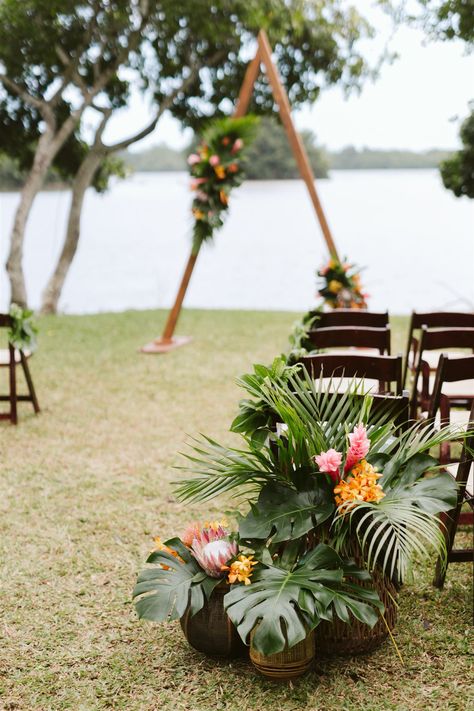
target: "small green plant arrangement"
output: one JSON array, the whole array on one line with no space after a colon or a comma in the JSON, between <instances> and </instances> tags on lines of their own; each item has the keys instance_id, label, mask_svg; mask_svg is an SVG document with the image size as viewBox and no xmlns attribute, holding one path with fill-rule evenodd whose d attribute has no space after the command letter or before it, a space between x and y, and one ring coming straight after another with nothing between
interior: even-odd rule
<instances>
[{"instance_id":1,"label":"small green plant arrangement","mask_svg":"<svg viewBox=\"0 0 474 711\"><path fill-rule=\"evenodd\" d=\"M207 574L221 579L226 575L230 590L224 595L224 606L243 641L265 656L294 647L323 621L355 619L371 628L385 610L376 591L370 585L375 570L400 583L408 578L414 558L446 551L438 514L450 510L456 502L456 485L429 451L444 441L463 436L453 426L437 430L430 424L415 424L400 432L390 412L373 411L373 397L360 395L357 381L347 390L343 383L328 393L321 382L315 382L299 367L288 367L283 360L269 367L255 366L254 373L242 377L240 383L249 397L241 402L240 411L231 428L244 439L241 447L226 447L207 437L200 437L191 447L185 470L193 474L175 485L181 502L203 502L231 491L243 503L235 513L239 529L231 536L217 565L210 568L195 543L172 540L165 544L175 551L154 553L148 562L171 567L174 572L159 569L142 573L135 594L140 597L137 606L140 617L159 620L182 615L189 605L195 610L206 601L206 589L193 594L193 587L202 586ZM235 574L241 565L247 568L242 582Z\"/></svg>"},{"instance_id":2,"label":"small green plant arrangement","mask_svg":"<svg viewBox=\"0 0 474 711\"><path fill-rule=\"evenodd\" d=\"M193 246L196 251L204 241L211 240L215 231L223 226L225 215L228 209L230 193L233 189L241 184L244 176L245 150L255 135L258 121L256 117L248 116L241 118L226 118L213 121L203 133L203 140L195 152L188 156L191 177L191 189L196 193L191 207L194 219L193 236Z\"/></svg>"},{"instance_id":3,"label":"small green plant arrangement","mask_svg":"<svg viewBox=\"0 0 474 711\"><path fill-rule=\"evenodd\" d=\"M9 330L8 338L10 343L19 350L28 350L32 353L37 347L37 338L38 330L33 311L28 309L24 309L12 302L10 309L9 314L12 319L12 324Z\"/></svg>"},{"instance_id":4,"label":"small green plant arrangement","mask_svg":"<svg viewBox=\"0 0 474 711\"><path fill-rule=\"evenodd\" d=\"M342 261L332 256L327 264L320 269L317 273L319 280L318 294L322 297L325 304L332 308L364 309L367 308L367 299L369 295L363 291L360 276L360 268L353 264L349 264L346 260Z\"/></svg>"}]
</instances>

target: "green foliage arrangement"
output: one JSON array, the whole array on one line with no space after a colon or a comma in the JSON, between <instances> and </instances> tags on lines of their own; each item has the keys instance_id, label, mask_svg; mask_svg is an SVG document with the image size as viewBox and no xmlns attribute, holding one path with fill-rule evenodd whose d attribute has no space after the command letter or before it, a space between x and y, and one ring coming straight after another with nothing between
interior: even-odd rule
<instances>
[{"instance_id":1,"label":"green foliage arrangement","mask_svg":"<svg viewBox=\"0 0 474 711\"><path fill-rule=\"evenodd\" d=\"M10 307L9 315L12 319L12 325L9 331L9 342L16 348L20 350L28 350L31 352L37 349L37 338L38 330L33 311L28 309L24 309L14 303Z\"/></svg>"},{"instance_id":2,"label":"green foliage arrangement","mask_svg":"<svg viewBox=\"0 0 474 711\"><path fill-rule=\"evenodd\" d=\"M349 612L368 625L374 625L383 608L373 590L362 590L358 584L376 568L394 581L403 582L410 574L414 558L442 554L446 551L438 515L451 509L456 502L456 486L449 474L441 470L431 451L445 441L467 436L451 426L437 430L432 424L416 423L400 431L391 412L375 411L371 395L361 395L359 384L354 380L348 390L343 383L333 383L332 393L300 368L288 367L283 360L269 367L255 366L254 373L242 377L239 382L250 397L243 402L231 428L243 437L243 447L226 447L205 436L194 441L184 469L194 475L175 484L178 497L185 502L207 501L229 491L247 502L247 513L237 513L239 549L250 553L258 563L245 587L233 587L223 601L244 642L254 630L253 644L263 654L272 654L298 642L323 619L332 619L333 615L348 623ZM359 570L351 558L355 545L360 552L366 570Z\"/></svg>"},{"instance_id":3,"label":"green foliage arrangement","mask_svg":"<svg viewBox=\"0 0 474 711\"><path fill-rule=\"evenodd\" d=\"M243 167L245 159L245 148L255 135L258 120L253 115L237 119L227 118L213 121L203 133L203 140L195 153L190 154L188 161L192 178L191 189L196 192L192 205L192 212L195 220L193 230L193 250L197 251L202 243L212 239L215 230L221 228L224 223L224 215L228 209L230 192L241 183L243 178Z\"/></svg>"}]
</instances>

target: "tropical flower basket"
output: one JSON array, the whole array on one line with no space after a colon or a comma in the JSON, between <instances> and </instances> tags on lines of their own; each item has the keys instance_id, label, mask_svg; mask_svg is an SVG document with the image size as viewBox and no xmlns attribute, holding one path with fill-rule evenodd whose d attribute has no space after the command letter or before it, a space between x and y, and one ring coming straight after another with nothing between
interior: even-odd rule
<instances>
[{"instance_id":1,"label":"tropical flower basket","mask_svg":"<svg viewBox=\"0 0 474 711\"><path fill-rule=\"evenodd\" d=\"M277 359L270 368L255 365L255 371L239 380L248 395L230 429L243 437L243 447L228 448L205 436L193 442L185 468L193 477L177 481L176 492L183 502L204 501L231 492L240 497L241 505L232 515L239 525L231 532L222 521L192 526L180 537L161 543L148 559L150 566L140 574L134 594L139 617L156 621L179 619L191 644L205 653L237 653L234 632L250 650L250 659L259 672L271 678L293 678L307 672L315 656L365 653L382 643L396 625L396 587L409 577L414 557L443 554L445 544L438 515L452 508L456 500L456 485L430 452L443 441L470 436L450 426L437 430L431 424L413 424L401 431L390 412L372 411L373 397L359 394L360 386L355 380L348 390L343 382L330 393L298 366L287 366L283 359Z\"/></svg>"}]
</instances>

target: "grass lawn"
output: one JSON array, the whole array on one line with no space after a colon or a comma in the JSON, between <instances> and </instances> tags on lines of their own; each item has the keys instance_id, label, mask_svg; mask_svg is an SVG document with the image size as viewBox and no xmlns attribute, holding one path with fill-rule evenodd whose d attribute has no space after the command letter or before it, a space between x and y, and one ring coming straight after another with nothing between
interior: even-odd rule
<instances>
[{"instance_id":1,"label":"grass lawn","mask_svg":"<svg viewBox=\"0 0 474 711\"><path fill-rule=\"evenodd\" d=\"M140 356L136 349L160 331L165 313L143 312L76 317L45 318L40 322L40 349L30 363L43 412L35 418L28 403L21 405L19 427L0 422L1 471L0 524L1 585L0 626L0 710L97 709L214 711L258 709L289 710L468 709L472 594L469 565L452 565L444 591L438 592L430 584L434 566L416 568L416 580L402 589L396 639L405 661L403 668L389 642L371 656L331 661L318 660L314 671L298 683L279 685L256 676L251 665L207 659L187 646L177 622L159 626L137 622L130 596L136 574L150 549L152 534L168 538L198 516L217 516L226 502L186 509L173 498L171 483L179 474L173 470L187 434L204 432L222 440L232 441L228 429L240 395L233 378L249 370L253 362L267 363L286 347L286 338L295 314L277 313L186 311L178 332L195 336L194 343L165 356ZM395 352L403 348L405 320L395 319Z\"/></svg>"}]
</instances>

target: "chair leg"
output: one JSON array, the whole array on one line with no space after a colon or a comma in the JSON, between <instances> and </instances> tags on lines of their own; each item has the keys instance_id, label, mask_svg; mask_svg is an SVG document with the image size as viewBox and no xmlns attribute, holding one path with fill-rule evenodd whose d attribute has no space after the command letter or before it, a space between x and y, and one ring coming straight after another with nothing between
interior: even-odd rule
<instances>
[{"instance_id":1,"label":"chair leg","mask_svg":"<svg viewBox=\"0 0 474 711\"><path fill-rule=\"evenodd\" d=\"M17 414L17 400L16 377L16 372L15 351L14 347L10 343L9 348L9 354L10 358L9 369L10 403L10 420L12 424L16 425L18 421Z\"/></svg>"},{"instance_id":2,"label":"chair leg","mask_svg":"<svg viewBox=\"0 0 474 711\"><path fill-rule=\"evenodd\" d=\"M40 412L40 408L34 387L33 381L31 375L28 364L27 359L23 352L20 352L21 362L22 366L28 388L31 399L35 413L37 414Z\"/></svg>"}]
</instances>

